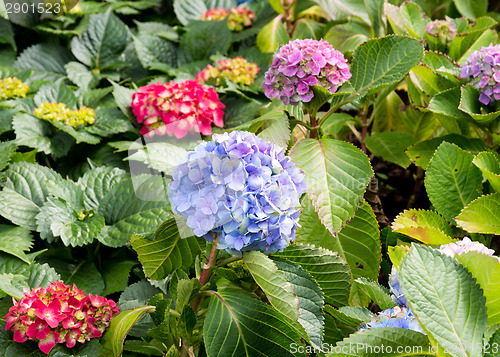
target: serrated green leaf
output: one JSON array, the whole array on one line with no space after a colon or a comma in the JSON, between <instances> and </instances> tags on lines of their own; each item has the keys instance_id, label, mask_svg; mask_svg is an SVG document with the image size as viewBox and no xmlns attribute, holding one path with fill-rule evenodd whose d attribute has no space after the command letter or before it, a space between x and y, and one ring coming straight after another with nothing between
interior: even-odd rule
<instances>
[{"instance_id":1,"label":"serrated green leaf","mask_svg":"<svg viewBox=\"0 0 500 357\"><path fill-rule=\"evenodd\" d=\"M26 254L25 251L29 251L32 247L33 243L33 238L28 229L20 227L11 226L0 224L0 250L13 255L26 262L26 263L30 263L31 261Z\"/></svg>"},{"instance_id":2,"label":"serrated green leaf","mask_svg":"<svg viewBox=\"0 0 500 357\"><path fill-rule=\"evenodd\" d=\"M75 109L77 104L76 98L72 90L61 81L54 83L49 83L42 86L38 91L34 98L35 105L38 106L42 105L42 103L63 103L67 105L71 109Z\"/></svg>"},{"instance_id":3,"label":"serrated green leaf","mask_svg":"<svg viewBox=\"0 0 500 357\"><path fill-rule=\"evenodd\" d=\"M385 345L384 351L392 351L384 353L384 355L393 357L406 356L410 353L416 353L422 356L435 356L435 354L429 351L430 346L428 338L422 333L411 330L400 328L389 328L384 328L368 329L357 332L349 337L340 342L334 347L331 348L331 353L327 354L327 357L346 357L350 356L361 357L374 357L380 355L380 351L372 347Z\"/></svg>"},{"instance_id":4,"label":"serrated green leaf","mask_svg":"<svg viewBox=\"0 0 500 357\"><path fill-rule=\"evenodd\" d=\"M344 324L349 325L357 329L359 325L370 320L374 315L368 309L361 307L344 306L338 310L329 305L325 305L325 312L327 312L331 315L337 320L342 322Z\"/></svg>"},{"instance_id":5,"label":"serrated green leaf","mask_svg":"<svg viewBox=\"0 0 500 357\"><path fill-rule=\"evenodd\" d=\"M476 20L477 17L483 16L486 14L488 6L488 0L481 0L472 2L465 0L453 0L456 7L460 14L466 17L471 20Z\"/></svg>"},{"instance_id":6,"label":"serrated green leaf","mask_svg":"<svg viewBox=\"0 0 500 357\"><path fill-rule=\"evenodd\" d=\"M308 194L322 222L332 234L336 234L354 214L357 206L373 172L367 156L351 144L345 142L324 138L320 140L310 139L301 140L294 146L290 154L294 162L304 171Z\"/></svg>"},{"instance_id":7,"label":"serrated green leaf","mask_svg":"<svg viewBox=\"0 0 500 357\"><path fill-rule=\"evenodd\" d=\"M143 162L151 168L165 173L169 175L172 175L178 165L185 162L188 151L185 149L174 143L164 142L152 142L144 145L134 142L128 150L135 151L132 155L128 156L126 160Z\"/></svg>"},{"instance_id":8,"label":"serrated green leaf","mask_svg":"<svg viewBox=\"0 0 500 357\"><path fill-rule=\"evenodd\" d=\"M311 245L294 244L289 246L282 252L274 254L274 256L284 258L299 265L314 278L323 291L325 298L325 302L337 306L343 306L348 304L348 299L351 283L351 275L347 263L335 253L329 250Z\"/></svg>"},{"instance_id":9,"label":"serrated green leaf","mask_svg":"<svg viewBox=\"0 0 500 357\"><path fill-rule=\"evenodd\" d=\"M485 299L479 286L464 267L456 264L454 259L444 255L432 248L418 245L413 245L409 252L403 260L399 273L401 285L404 293L408 298L410 306L425 331L434 338L436 342L453 356L466 357L483 355L476 346L481 346L483 335L486 329L487 319Z\"/></svg>"},{"instance_id":10,"label":"serrated green leaf","mask_svg":"<svg viewBox=\"0 0 500 357\"><path fill-rule=\"evenodd\" d=\"M315 4L316 2L332 20L336 20L345 16L355 16L361 18L365 23L370 24L370 19L366 9L364 0L351 0L347 2L340 0L314 0Z\"/></svg>"},{"instance_id":11,"label":"serrated green leaf","mask_svg":"<svg viewBox=\"0 0 500 357\"><path fill-rule=\"evenodd\" d=\"M105 286L102 295L105 296L118 292L123 291L128 286L128 282L130 273L132 267L139 263L134 260L128 260L116 259L114 260L107 260L103 263L102 274Z\"/></svg>"},{"instance_id":12,"label":"serrated green leaf","mask_svg":"<svg viewBox=\"0 0 500 357\"><path fill-rule=\"evenodd\" d=\"M176 57L176 48L172 43L154 34L140 34L134 37L134 43L138 58L144 68L148 69L152 63L163 63L175 68L177 62Z\"/></svg>"},{"instance_id":13,"label":"serrated green leaf","mask_svg":"<svg viewBox=\"0 0 500 357\"><path fill-rule=\"evenodd\" d=\"M406 28L410 36L420 39L424 38L425 32L425 26L429 21L429 20L420 7L420 6L412 2L406 2L401 5L400 10L403 21Z\"/></svg>"},{"instance_id":14,"label":"serrated green leaf","mask_svg":"<svg viewBox=\"0 0 500 357\"><path fill-rule=\"evenodd\" d=\"M467 32L469 33L462 34L454 37L449 46L449 56L453 59L460 65L466 62L466 61L473 52L487 46L491 43L497 43L498 35L494 30L486 28L496 25L496 22L490 18L479 18L485 21L476 21L476 25Z\"/></svg>"},{"instance_id":15,"label":"serrated green leaf","mask_svg":"<svg viewBox=\"0 0 500 357\"><path fill-rule=\"evenodd\" d=\"M40 211L40 208L33 202L22 195L11 189L6 187L0 193L0 214L15 224L31 230L36 230L36 224L34 220L36 216Z\"/></svg>"},{"instance_id":16,"label":"serrated green leaf","mask_svg":"<svg viewBox=\"0 0 500 357\"><path fill-rule=\"evenodd\" d=\"M354 53L351 68L352 75L350 82L358 94L362 95L374 92L384 87L397 82L414 66L418 64L423 57L424 53L422 45L418 40L406 37L398 36L390 36L382 38L369 40L357 48Z\"/></svg>"},{"instance_id":17,"label":"serrated green leaf","mask_svg":"<svg viewBox=\"0 0 500 357\"><path fill-rule=\"evenodd\" d=\"M421 91L427 95L432 97L441 92L452 88L456 86L456 83L453 82L435 72L433 69L424 64L419 64L411 69L409 73L410 78L415 86Z\"/></svg>"},{"instance_id":18,"label":"serrated green leaf","mask_svg":"<svg viewBox=\"0 0 500 357\"><path fill-rule=\"evenodd\" d=\"M282 22L280 17L276 17L270 22L262 28L257 36L256 44L259 50L264 53L269 52L273 52L279 47L277 46L283 45L289 42L290 38Z\"/></svg>"},{"instance_id":19,"label":"serrated green leaf","mask_svg":"<svg viewBox=\"0 0 500 357\"><path fill-rule=\"evenodd\" d=\"M0 142L0 171L1 171L7 167L9 162L16 151L17 147L17 146L14 142L8 141L6 142Z\"/></svg>"},{"instance_id":20,"label":"serrated green leaf","mask_svg":"<svg viewBox=\"0 0 500 357\"><path fill-rule=\"evenodd\" d=\"M175 14L179 21L184 25L186 25L193 21L198 21L203 13L209 10L206 5L205 1L201 0L173 0L173 6Z\"/></svg>"},{"instance_id":21,"label":"serrated green leaf","mask_svg":"<svg viewBox=\"0 0 500 357\"><path fill-rule=\"evenodd\" d=\"M279 271L276 265L271 259L261 252L257 251L252 251L243 253L243 261L251 274L255 281L265 293L271 305L278 311L283 314L288 316L293 320L297 320L299 315L299 300L294 294L292 286L286 277L283 272Z\"/></svg>"},{"instance_id":22,"label":"serrated green leaf","mask_svg":"<svg viewBox=\"0 0 500 357\"><path fill-rule=\"evenodd\" d=\"M488 195L479 197L464 208L455 219L459 226L471 233L499 234L500 230L500 192Z\"/></svg>"},{"instance_id":23,"label":"serrated green leaf","mask_svg":"<svg viewBox=\"0 0 500 357\"><path fill-rule=\"evenodd\" d=\"M459 119L465 120L470 119L469 115L462 111L458 108L460 104L460 90L459 87L445 90L437 94L430 100L429 104L428 109L434 113L453 117Z\"/></svg>"},{"instance_id":24,"label":"serrated green leaf","mask_svg":"<svg viewBox=\"0 0 500 357\"><path fill-rule=\"evenodd\" d=\"M390 291L376 282L365 278L359 278L355 280L355 284L357 285L370 296L371 300L380 307L381 310L389 309L395 306L395 302L390 295Z\"/></svg>"},{"instance_id":25,"label":"serrated green leaf","mask_svg":"<svg viewBox=\"0 0 500 357\"><path fill-rule=\"evenodd\" d=\"M133 126L131 125L130 121L122 112L115 108L102 108L95 110L96 116L95 123L92 124L83 128L86 132L103 137L108 137L120 133L133 130Z\"/></svg>"},{"instance_id":26,"label":"serrated green leaf","mask_svg":"<svg viewBox=\"0 0 500 357\"><path fill-rule=\"evenodd\" d=\"M323 31L324 25L318 22L311 19L303 18L299 18L295 23L295 28L292 35L292 40L299 39L305 39L309 38L314 39L319 39Z\"/></svg>"},{"instance_id":27,"label":"serrated green leaf","mask_svg":"<svg viewBox=\"0 0 500 357\"><path fill-rule=\"evenodd\" d=\"M494 120L500 115L500 111L487 112L480 102L479 99L480 94L478 90L471 85L473 84L467 84L461 88L461 97L460 102L459 109L468 114L478 123L482 125L486 125L490 123Z\"/></svg>"},{"instance_id":28,"label":"serrated green leaf","mask_svg":"<svg viewBox=\"0 0 500 357\"><path fill-rule=\"evenodd\" d=\"M175 30L175 29L168 25L164 23L154 22L141 22L134 20L135 24L136 23L139 34L154 34L158 36L167 40L176 42L179 40L179 36Z\"/></svg>"},{"instance_id":29,"label":"serrated green leaf","mask_svg":"<svg viewBox=\"0 0 500 357\"><path fill-rule=\"evenodd\" d=\"M408 147L414 144L416 140L413 135L402 132L392 131L390 132L385 132L373 133L365 139L366 146L372 153L388 161L393 162L403 167L408 167L411 163L405 151Z\"/></svg>"},{"instance_id":30,"label":"serrated green leaf","mask_svg":"<svg viewBox=\"0 0 500 357\"><path fill-rule=\"evenodd\" d=\"M120 169L111 167L102 166L88 171L78 180L78 184L85 189L84 192L84 200L85 206L88 210L93 209L97 209L101 201L112 188L123 180L129 177L126 172Z\"/></svg>"},{"instance_id":31,"label":"serrated green leaf","mask_svg":"<svg viewBox=\"0 0 500 357\"><path fill-rule=\"evenodd\" d=\"M50 260L49 262L60 275L65 284L75 285L87 293L102 295L104 288L104 282L102 276L94 263L89 260L80 262L79 264L69 263L65 261L60 261Z\"/></svg>"},{"instance_id":32,"label":"serrated green leaf","mask_svg":"<svg viewBox=\"0 0 500 357\"><path fill-rule=\"evenodd\" d=\"M95 87L99 83L99 78L92 73L88 67L78 62L68 62L65 66L68 78L69 79L78 86L85 91Z\"/></svg>"},{"instance_id":33,"label":"serrated green leaf","mask_svg":"<svg viewBox=\"0 0 500 357\"><path fill-rule=\"evenodd\" d=\"M349 22L344 24L333 25L324 36L324 40L330 43L336 49L343 53L353 51L360 45L370 38L371 36L368 26L355 22Z\"/></svg>"},{"instance_id":34,"label":"serrated green leaf","mask_svg":"<svg viewBox=\"0 0 500 357\"><path fill-rule=\"evenodd\" d=\"M301 338L287 317L282 315L267 304L250 297L240 291L233 291L229 289L222 289L211 298L203 329L203 337L208 357L235 355L249 357L258 355L271 357L278 356L292 356L289 346L295 342L298 346L302 346ZM293 355L305 356L304 352Z\"/></svg>"},{"instance_id":35,"label":"serrated green leaf","mask_svg":"<svg viewBox=\"0 0 500 357\"><path fill-rule=\"evenodd\" d=\"M3 273L0 276L0 290L9 295L21 299L24 295L23 287L27 286L27 278L24 276L19 274Z\"/></svg>"},{"instance_id":36,"label":"serrated green leaf","mask_svg":"<svg viewBox=\"0 0 500 357\"><path fill-rule=\"evenodd\" d=\"M201 250L200 246L197 240L193 237L181 239L175 219L170 219L159 227L155 234L155 240L152 241L138 236L133 236L131 239L132 248L137 252L139 260L143 266L147 276L155 280L160 280L176 269L180 268L188 270L194 262L194 258Z\"/></svg>"},{"instance_id":37,"label":"serrated green leaf","mask_svg":"<svg viewBox=\"0 0 500 357\"><path fill-rule=\"evenodd\" d=\"M132 95L135 91L131 89L121 86L115 82L111 81L113 88L113 96L118 106L123 113L130 119L135 117L130 106L132 101Z\"/></svg>"},{"instance_id":38,"label":"serrated green leaf","mask_svg":"<svg viewBox=\"0 0 500 357\"><path fill-rule=\"evenodd\" d=\"M26 48L18 57L15 62L14 67L20 70L32 70L50 72L59 75L59 78L67 74L64 67L67 62L71 61L72 57L68 50L61 46L55 44L41 43Z\"/></svg>"},{"instance_id":39,"label":"serrated green leaf","mask_svg":"<svg viewBox=\"0 0 500 357\"><path fill-rule=\"evenodd\" d=\"M430 201L439 213L448 220L450 221L460 213L460 211L472 201L481 195L482 172L472 163L474 156L453 144L443 142L436 151L429 164L425 178L425 185Z\"/></svg>"},{"instance_id":40,"label":"serrated green leaf","mask_svg":"<svg viewBox=\"0 0 500 357\"><path fill-rule=\"evenodd\" d=\"M279 270L283 272L285 276L293 287L293 291L297 295L299 303L299 314L298 321L303 326L307 333L313 346L320 348L323 342L323 331L324 319L323 312L324 298L322 290L313 278L299 265L287 260L275 259L274 261Z\"/></svg>"},{"instance_id":41,"label":"serrated green leaf","mask_svg":"<svg viewBox=\"0 0 500 357\"><path fill-rule=\"evenodd\" d=\"M453 236L453 232L449 224L438 212L414 209L405 210L405 211L396 217L392 224L391 228L395 232L407 235L419 241L428 245L439 245L451 243L454 241Z\"/></svg>"},{"instance_id":42,"label":"serrated green leaf","mask_svg":"<svg viewBox=\"0 0 500 357\"><path fill-rule=\"evenodd\" d=\"M481 152L474 158L473 163L481 170L488 180L496 192L500 192L500 161L499 157L492 152Z\"/></svg>"},{"instance_id":43,"label":"serrated green leaf","mask_svg":"<svg viewBox=\"0 0 500 357\"><path fill-rule=\"evenodd\" d=\"M182 279L177 282L176 291L176 297L175 301L176 309L179 313L183 312L184 306L187 306L198 293L201 287L200 281L196 277L191 279Z\"/></svg>"}]
</instances>

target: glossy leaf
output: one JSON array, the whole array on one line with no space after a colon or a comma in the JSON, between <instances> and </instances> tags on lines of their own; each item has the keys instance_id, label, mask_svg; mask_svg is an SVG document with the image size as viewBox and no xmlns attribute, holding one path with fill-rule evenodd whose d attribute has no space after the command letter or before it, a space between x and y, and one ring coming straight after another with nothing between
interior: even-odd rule
<instances>
[{"instance_id":1,"label":"glossy leaf","mask_svg":"<svg viewBox=\"0 0 500 357\"><path fill-rule=\"evenodd\" d=\"M483 233L498 234L500 231L500 192L488 195L479 197L466 206L455 219L459 226L471 233Z\"/></svg>"}]
</instances>

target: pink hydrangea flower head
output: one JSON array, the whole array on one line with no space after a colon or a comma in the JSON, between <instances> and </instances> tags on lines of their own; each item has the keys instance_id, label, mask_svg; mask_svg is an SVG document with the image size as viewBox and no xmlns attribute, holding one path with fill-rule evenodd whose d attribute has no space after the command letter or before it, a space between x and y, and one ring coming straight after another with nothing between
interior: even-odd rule
<instances>
[{"instance_id":1,"label":"pink hydrangea flower head","mask_svg":"<svg viewBox=\"0 0 500 357\"><path fill-rule=\"evenodd\" d=\"M463 78L469 79L474 87L479 90L480 94L479 101L485 105L492 103L500 99L500 45L495 45L491 44L487 47L484 47L479 50L472 53L466 62L462 65L461 74Z\"/></svg>"},{"instance_id":2,"label":"pink hydrangea flower head","mask_svg":"<svg viewBox=\"0 0 500 357\"><path fill-rule=\"evenodd\" d=\"M137 117L139 123L144 123L140 133L145 136L162 135L173 135L177 138L182 138L189 132L198 132L204 135L211 135L212 131L211 125L212 123L219 127L223 127L223 110L225 106L219 101L219 97L213 88L206 87L194 80L188 80L180 83L173 82L152 84L139 88L139 92L133 93L131 106L134 113Z\"/></svg>"},{"instance_id":3,"label":"pink hydrangea flower head","mask_svg":"<svg viewBox=\"0 0 500 357\"><path fill-rule=\"evenodd\" d=\"M231 59L218 60L218 66L216 67L209 65L203 70L196 75L196 80L201 82L214 84L215 86L219 86L223 77L237 84L244 85L251 85L255 80L260 69L256 63L251 63L239 55L238 57Z\"/></svg>"},{"instance_id":4,"label":"pink hydrangea flower head","mask_svg":"<svg viewBox=\"0 0 500 357\"><path fill-rule=\"evenodd\" d=\"M447 41L451 41L451 40L456 34L456 25L453 21L443 20L436 20L426 23L425 30L430 36L443 38Z\"/></svg>"},{"instance_id":5,"label":"pink hydrangea flower head","mask_svg":"<svg viewBox=\"0 0 500 357\"><path fill-rule=\"evenodd\" d=\"M65 343L68 348L75 346L76 341L83 343L95 337L100 337L104 331L109 325L111 318L119 313L119 309L114 301L98 296L87 295L81 290L58 281L52 283L46 288L38 287L26 292L20 301L13 300L13 306L9 309L9 313L3 317L7 320L6 330L11 329L14 333L14 342L24 342L28 340L38 341L38 345L41 351L47 354L58 343Z\"/></svg>"},{"instance_id":6,"label":"pink hydrangea flower head","mask_svg":"<svg viewBox=\"0 0 500 357\"><path fill-rule=\"evenodd\" d=\"M440 250L442 253L448 256L453 257L457 254L459 255L464 253L471 252L477 252L496 258L500 263L500 258L494 255L495 251L486 247L481 243L475 241L471 241L471 238L465 237L460 241L443 245L441 245Z\"/></svg>"},{"instance_id":7,"label":"pink hydrangea flower head","mask_svg":"<svg viewBox=\"0 0 500 357\"><path fill-rule=\"evenodd\" d=\"M290 42L279 49L275 54L271 65L265 76L263 87L267 98L277 98L285 104L297 105L300 101L309 103L314 95L311 86L318 85L333 93L344 83L350 79L351 75L348 65L342 53L334 49L326 40L299 39Z\"/></svg>"},{"instance_id":8,"label":"pink hydrangea flower head","mask_svg":"<svg viewBox=\"0 0 500 357\"><path fill-rule=\"evenodd\" d=\"M229 11L224 8L217 8L211 9L206 12L201 16L201 20L208 21L219 21L223 20L227 17L228 26L231 31L238 32L251 25L252 21L255 17L255 13L247 8L245 7L234 7Z\"/></svg>"}]
</instances>

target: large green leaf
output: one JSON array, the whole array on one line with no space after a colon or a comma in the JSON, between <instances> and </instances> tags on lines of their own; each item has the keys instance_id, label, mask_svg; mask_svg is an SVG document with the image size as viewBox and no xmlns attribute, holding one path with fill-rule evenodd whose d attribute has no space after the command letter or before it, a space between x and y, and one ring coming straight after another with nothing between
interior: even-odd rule
<instances>
[{"instance_id":1,"label":"large green leaf","mask_svg":"<svg viewBox=\"0 0 500 357\"><path fill-rule=\"evenodd\" d=\"M428 245L436 245L447 244L453 242L453 232L449 224L441 215L436 212L432 211L413 209L405 211L396 217L392 224L392 230L395 232L407 235L415 239Z\"/></svg>"},{"instance_id":2,"label":"large green leaf","mask_svg":"<svg viewBox=\"0 0 500 357\"><path fill-rule=\"evenodd\" d=\"M404 293L408 298L410 306L420 322L423 329L443 348L456 357L478 357L483 355L477 347L482 345L483 335L486 330L487 318L485 303L485 299L480 288L467 270L456 262L453 258L443 255L439 251L429 247L413 245L409 252L403 260L399 273L401 285Z\"/></svg>"},{"instance_id":3,"label":"large green leaf","mask_svg":"<svg viewBox=\"0 0 500 357\"><path fill-rule=\"evenodd\" d=\"M97 209L101 201L111 189L113 187L129 176L123 170L116 168L103 166L88 171L78 180L78 184L84 189L84 201L86 209Z\"/></svg>"},{"instance_id":4,"label":"large green leaf","mask_svg":"<svg viewBox=\"0 0 500 357\"><path fill-rule=\"evenodd\" d=\"M26 262L30 263L31 261L25 252L31 250L33 243L33 238L29 230L25 228L6 225L0 224L0 250L13 255Z\"/></svg>"},{"instance_id":5,"label":"large green leaf","mask_svg":"<svg viewBox=\"0 0 500 357\"><path fill-rule=\"evenodd\" d=\"M291 284L285 276L283 272L279 271L276 265L271 259L261 252L257 251L251 251L243 253L243 261L254 279L264 292L271 305L278 311L283 314L288 316L293 320L297 320L299 315L299 299L294 295L294 291Z\"/></svg>"},{"instance_id":6,"label":"large green leaf","mask_svg":"<svg viewBox=\"0 0 500 357\"><path fill-rule=\"evenodd\" d=\"M364 0L352 0L348 1L340 0L314 0L329 17L333 20L338 20L347 16L355 16L361 18L365 23L370 24L370 18L366 8Z\"/></svg>"},{"instance_id":7,"label":"large green leaf","mask_svg":"<svg viewBox=\"0 0 500 357\"><path fill-rule=\"evenodd\" d=\"M38 91L34 98L35 105L38 106L42 105L42 103L63 103L67 105L70 109L76 109L77 100L72 90L61 81L54 83L48 83L42 86Z\"/></svg>"},{"instance_id":8,"label":"large green leaf","mask_svg":"<svg viewBox=\"0 0 500 357\"><path fill-rule=\"evenodd\" d=\"M60 274L63 281L67 284L74 284L85 292L95 294L101 295L105 287L104 285L104 281L101 274L94 263L89 260L83 260L78 263L70 263L64 260L52 259L47 262L51 266Z\"/></svg>"},{"instance_id":9,"label":"large green leaf","mask_svg":"<svg viewBox=\"0 0 500 357\"><path fill-rule=\"evenodd\" d=\"M243 356L247 357L258 356L293 356L289 349L291 345L303 346L300 336L288 318L264 303L248 296L245 292L231 289L222 289L211 298L203 329L203 335L206 351L208 357L223 356ZM304 352L293 355L305 356Z\"/></svg>"},{"instance_id":10,"label":"large green leaf","mask_svg":"<svg viewBox=\"0 0 500 357\"><path fill-rule=\"evenodd\" d=\"M390 36L382 38L369 40L357 48L354 53L351 68L352 77L350 82L358 93L362 95L368 93L375 92L383 87L400 81L409 70L420 62L424 54L424 50L422 44L416 39L400 36Z\"/></svg>"},{"instance_id":11,"label":"large green leaf","mask_svg":"<svg viewBox=\"0 0 500 357\"><path fill-rule=\"evenodd\" d=\"M72 51L74 55L79 61L92 68L102 68L111 64L117 61L118 57L124 50L128 42L128 33L127 28L115 14L110 9L102 14L90 15L89 25L83 33L81 37L76 36L72 38L71 45Z\"/></svg>"},{"instance_id":12,"label":"large green leaf","mask_svg":"<svg viewBox=\"0 0 500 357\"><path fill-rule=\"evenodd\" d=\"M461 149L456 145L445 142L443 142L436 151L429 164L426 174L425 181L425 185L430 201L441 215L450 221L460 213L460 211L472 201L481 195L482 172L472 163L474 155Z\"/></svg>"},{"instance_id":13,"label":"large green leaf","mask_svg":"<svg viewBox=\"0 0 500 357\"><path fill-rule=\"evenodd\" d=\"M367 156L351 144L326 138L320 140L310 139L301 140L291 151L292 160L304 171L308 194L322 222L332 234L336 234L347 222L354 215L356 208L373 173Z\"/></svg>"},{"instance_id":14,"label":"large green leaf","mask_svg":"<svg viewBox=\"0 0 500 357\"><path fill-rule=\"evenodd\" d=\"M68 50L61 46L47 43L40 43L26 48L18 57L14 65L17 68L21 70L31 70L51 72L63 76L67 74L64 67L67 62L71 61L72 57Z\"/></svg>"},{"instance_id":15,"label":"large green leaf","mask_svg":"<svg viewBox=\"0 0 500 357\"><path fill-rule=\"evenodd\" d=\"M480 93L471 83L461 87L461 97L460 102L459 109L468 114L477 122L482 125L486 125L490 123L494 120L500 115L500 111L495 111L491 112L487 112L479 100Z\"/></svg>"},{"instance_id":16,"label":"large green leaf","mask_svg":"<svg viewBox=\"0 0 500 357\"><path fill-rule=\"evenodd\" d=\"M425 26L429 20L420 7L420 6L412 2L408 2L402 4L400 8L401 15L405 26L410 36L420 39L424 38L425 34Z\"/></svg>"},{"instance_id":17,"label":"large green leaf","mask_svg":"<svg viewBox=\"0 0 500 357\"><path fill-rule=\"evenodd\" d=\"M192 237L181 239L175 219L170 219L159 227L155 234L155 239L152 241L136 235L131 237L131 244L133 249L137 252L139 260L143 266L147 276L154 280L161 280L174 270L179 268L186 269L190 268L194 262L195 256L202 250L196 238Z\"/></svg>"},{"instance_id":18,"label":"large green leaf","mask_svg":"<svg viewBox=\"0 0 500 357\"><path fill-rule=\"evenodd\" d=\"M335 253L323 248L316 247L311 245L294 244L289 246L282 252L274 254L274 256L285 258L299 265L314 278L323 291L325 298L325 302L329 303L335 306L343 306L348 304L349 293L351 284L351 275L347 263Z\"/></svg>"},{"instance_id":19,"label":"large green leaf","mask_svg":"<svg viewBox=\"0 0 500 357\"><path fill-rule=\"evenodd\" d=\"M496 193L485 196L482 196L475 200L465 207L455 219L459 226L471 233L499 234L500 230L500 193Z\"/></svg>"},{"instance_id":20,"label":"large green leaf","mask_svg":"<svg viewBox=\"0 0 500 357\"><path fill-rule=\"evenodd\" d=\"M290 38L281 20L281 16L278 16L261 29L257 37L257 46L261 52L274 52L280 46L285 44L289 42Z\"/></svg>"},{"instance_id":21,"label":"large green leaf","mask_svg":"<svg viewBox=\"0 0 500 357\"><path fill-rule=\"evenodd\" d=\"M157 62L167 64L172 67L176 66L177 61L176 58L176 47L170 42L153 34L140 34L134 37L134 45L139 59L144 68L148 69L151 64Z\"/></svg>"},{"instance_id":22,"label":"large green leaf","mask_svg":"<svg viewBox=\"0 0 500 357\"><path fill-rule=\"evenodd\" d=\"M129 277L132 267L139 264L136 260L112 259L106 259L101 270L104 283L105 287L102 293L103 297L113 293L118 292L125 290L128 285Z\"/></svg>"},{"instance_id":23,"label":"large green leaf","mask_svg":"<svg viewBox=\"0 0 500 357\"><path fill-rule=\"evenodd\" d=\"M435 356L436 354L429 351L430 346L428 338L422 333L411 330L400 328L389 328L384 328L368 329L357 332L329 349L331 353L327 354L328 357L346 357L350 356L357 357L373 357L381 355L381 346L385 346L383 355L392 357L417 355L422 356Z\"/></svg>"},{"instance_id":24,"label":"large green leaf","mask_svg":"<svg viewBox=\"0 0 500 357\"><path fill-rule=\"evenodd\" d=\"M455 256L456 259L470 272L482 289L486 300L486 305L488 317L488 326L494 325L500 323L500 296L498 293L500 290L500 263L498 259L478 252L467 252Z\"/></svg>"},{"instance_id":25,"label":"large green leaf","mask_svg":"<svg viewBox=\"0 0 500 357\"><path fill-rule=\"evenodd\" d=\"M378 305L382 310L389 309L395 306L395 303L390 294L390 291L386 288L380 285L374 281L369 280L365 278L359 278L355 280L355 284L359 286L359 288L366 292L374 303Z\"/></svg>"},{"instance_id":26,"label":"large green leaf","mask_svg":"<svg viewBox=\"0 0 500 357\"><path fill-rule=\"evenodd\" d=\"M492 152L481 152L474 158L473 163L481 170L488 180L496 192L500 192L500 161L499 157Z\"/></svg>"},{"instance_id":27,"label":"large green leaf","mask_svg":"<svg viewBox=\"0 0 500 357\"><path fill-rule=\"evenodd\" d=\"M322 290L314 279L299 265L287 260L276 258L274 260L279 270L282 271L292 286L294 291L298 298L299 304L299 314L298 321L305 329L310 339L312 345L318 347L322 345L323 339L323 330L324 320L323 309L324 299Z\"/></svg>"},{"instance_id":28,"label":"large green leaf","mask_svg":"<svg viewBox=\"0 0 500 357\"><path fill-rule=\"evenodd\" d=\"M36 229L35 217L40 211L39 206L15 191L7 187L5 187L0 193L0 214L13 223L22 227L32 230Z\"/></svg>"},{"instance_id":29,"label":"large green leaf","mask_svg":"<svg viewBox=\"0 0 500 357\"><path fill-rule=\"evenodd\" d=\"M349 22L344 24L340 24L332 26L324 36L324 40L330 43L336 49L343 53L347 52L351 52L355 50L359 45L363 43L371 37L369 29L365 25L355 22Z\"/></svg>"},{"instance_id":30,"label":"large green leaf","mask_svg":"<svg viewBox=\"0 0 500 357\"><path fill-rule=\"evenodd\" d=\"M373 133L365 139L366 147L374 154L386 160L397 164L403 167L408 167L411 162L405 152L407 148L415 143L415 139L414 136L408 133L393 131L388 132L383 132Z\"/></svg>"},{"instance_id":31,"label":"large green leaf","mask_svg":"<svg viewBox=\"0 0 500 357\"><path fill-rule=\"evenodd\" d=\"M437 114L439 114L465 120L470 119L469 115L462 111L458 108L460 104L460 95L461 97L460 89L457 87L451 89L445 90L435 95L430 101L428 107L429 110Z\"/></svg>"},{"instance_id":32,"label":"large green leaf","mask_svg":"<svg viewBox=\"0 0 500 357\"><path fill-rule=\"evenodd\" d=\"M10 160L14 153L16 152L17 146L14 142L10 141L6 141L8 142L0 142L0 171L1 171L7 167Z\"/></svg>"},{"instance_id":33,"label":"large green leaf","mask_svg":"<svg viewBox=\"0 0 500 357\"><path fill-rule=\"evenodd\" d=\"M486 14L488 6L488 1L486 0L471 1L465 0L453 0L456 7L460 14L466 17L471 20L476 20L477 17L483 16Z\"/></svg>"}]
</instances>

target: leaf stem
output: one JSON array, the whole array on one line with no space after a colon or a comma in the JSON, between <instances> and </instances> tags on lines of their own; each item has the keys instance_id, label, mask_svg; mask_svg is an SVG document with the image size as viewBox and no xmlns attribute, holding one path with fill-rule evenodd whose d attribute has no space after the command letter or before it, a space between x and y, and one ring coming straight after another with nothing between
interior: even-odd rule
<instances>
[{"instance_id":1,"label":"leaf stem","mask_svg":"<svg viewBox=\"0 0 500 357\"><path fill-rule=\"evenodd\" d=\"M225 259L219 262L216 266L216 268L227 265L228 264L232 262L237 261L243 258L235 256L233 256L231 257L226 259Z\"/></svg>"},{"instance_id":2,"label":"leaf stem","mask_svg":"<svg viewBox=\"0 0 500 357\"><path fill-rule=\"evenodd\" d=\"M310 116L310 126L311 124L310 133L310 138L312 138L316 139L318 136L318 123L316 118L316 114L311 113Z\"/></svg>"},{"instance_id":3,"label":"leaf stem","mask_svg":"<svg viewBox=\"0 0 500 357\"><path fill-rule=\"evenodd\" d=\"M174 309L170 309L170 315L175 316L173 317L180 318L181 316L181 314L175 310Z\"/></svg>"},{"instance_id":4,"label":"leaf stem","mask_svg":"<svg viewBox=\"0 0 500 357\"><path fill-rule=\"evenodd\" d=\"M217 242L218 236L213 240L213 244L209 256L208 263L206 263L199 279L202 287L207 283L210 277L212 272L216 267L216 258L218 253L217 246ZM201 302L202 297L200 293L192 303L191 306L195 313L196 313L198 309Z\"/></svg>"}]
</instances>

